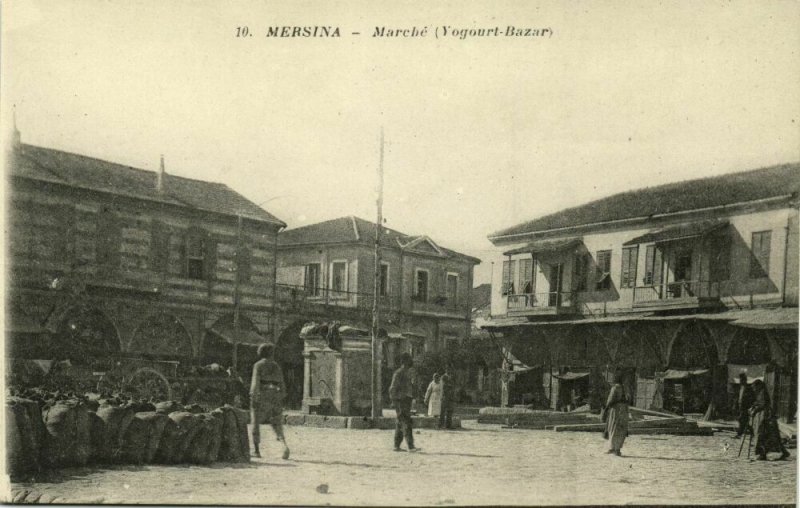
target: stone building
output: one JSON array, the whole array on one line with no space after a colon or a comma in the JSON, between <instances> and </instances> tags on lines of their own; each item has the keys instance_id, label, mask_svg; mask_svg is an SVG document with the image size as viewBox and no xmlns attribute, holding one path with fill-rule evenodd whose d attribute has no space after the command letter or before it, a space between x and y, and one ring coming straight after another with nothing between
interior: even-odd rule
<instances>
[{"instance_id":1,"label":"stone building","mask_svg":"<svg viewBox=\"0 0 800 508\"><path fill-rule=\"evenodd\" d=\"M638 407L661 407L681 413L724 413L730 409L736 375L743 370L752 378L765 378L778 413L785 418L794 418L797 380L798 254L798 193L800 189L800 164L796 163L625 192L521 223L488 236L503 252L492 285L492 321L483 327L502 340L528 368L514 376L511 402L530 401L557 409L577 402L590 402L597 407L605 393L608 378L615 369L625 370Z\"/></svg>"},{"instance_id":2,"label":"stone building","mask_svg":"<svg viewBox=\"0 0 800 508\"><path fill-rule=\"evenodd\" d=\"M256 344L273 334L277 232L286 224L224 185L175 176L165 172L163 157L158 173L75 154L20 143L18 132L9 158L8 267L6 334L12 357L35 359L68 359L75 364L125 357L147 358L194 364L215 361L229 367L234 356L232 342Z\"/></svg>"},{"instance_id":3,"label":"stone building","mask_svg":"<svg viewBox=\"0 0 800 508\"><path fill-rule=\"evenodd\" d=\"M375 224L356 217L343 217L319 223L284 231L279 236L277 279L279 290L278 302L281 313L279 329L278 352L288 377L295 381L294 386L302 386L303 367L301 329L304 323L311 321L325 322L336 321L368 331L371 327L374 287L374 269ZM415 356L424 351L434 351L450 342L459 342L469 337L471 324L471 294L474 265L480 263L478 259L444 248L425 235L412 236L384 227L381 239L380 285L378 293L382 333L386 334L385 363L384 376L389 376L397 352L406 351Z\"/></svg>"}]
</instances>

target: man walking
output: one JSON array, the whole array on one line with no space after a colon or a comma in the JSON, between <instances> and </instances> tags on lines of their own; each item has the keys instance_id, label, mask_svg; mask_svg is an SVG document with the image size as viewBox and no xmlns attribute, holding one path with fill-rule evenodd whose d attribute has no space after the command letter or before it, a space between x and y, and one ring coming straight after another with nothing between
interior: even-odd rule
<instances>
[{"instance_id":1,"label":"man walking","mask_svg":"<svg viewBox=\"0 0 800 508\"><path fill-rule=\"evenodd\" d=\"M441 377L443 386L442 391L442 398L439 428L443 428L452 429L452 418L454 407L455 388L452 376L446 371L442 378Z\"/></svg>"},{"instance_id":2,"label":"man walking","mask_svg":"<svg viewBox=\"0 0 800 508\"><path fill-rule=\"evenodd\" d=\"M739 374L739 383L740 387L736 406L738 413L738 428L736 438L740 438L748 431L750 415L749 410L753 402L753 392L752 388L747 381L747 375L744 371Z\"/></svg>"},{"instance_id":3,"label":"man walking","mask_svg":"<svg viewBox=\"0 0 800 508\"><path fill-rule=\"evenodd\" d=\"M252 437L254 448L254 455L260 458L260 425L270 423L278 439L284 444L283 459L289 459L290 451L286 443L283 428L282 404L286 392L286 388L281 368L273 359L274 351L274 344L264 343L259 346L257 353L260 359L253 366L250 396L252 431Z\"/></svg>"},{"instance_id":4,"label":"man walking","mask_svg":"<svg viewBox=\"0 0 800 508\"><path fill-rule=\"evenodd\" d=\"M394 438L394 451L400 452L404 450L400 446L405 436L408 450L413 452L419 450L414 445L414 441L411 414L411 407L413 398L413 394L411 374L409 370L413 366L413 362L409 354L405 353L400 356L400 366L394 373L389 390L389 395L392 401L396 411L396 426Z\"/></svg>"}]
</instances>

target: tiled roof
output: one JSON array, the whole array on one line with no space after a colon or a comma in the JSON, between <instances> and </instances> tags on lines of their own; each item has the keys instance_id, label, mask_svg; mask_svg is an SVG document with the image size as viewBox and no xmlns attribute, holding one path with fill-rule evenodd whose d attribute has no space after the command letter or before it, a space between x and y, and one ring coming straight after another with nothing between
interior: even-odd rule
<instances>
[{"instance_id":1,"label":"tiled roof","mask_svg":"<svg viewBox=\"0 0 800 508\"><path fill-rule=\"evenodd\" d=\"M374 223L354 216L335 218L334 219L287 230L279 234L278 240L279 246L321 245L326 244L357 243L374 246L376 228ZM408 235L392 229L382 227L381 246L390 248L399 249L421 238L420 236ZM440 251L445 255L465 258L477 264L480 260L437 245Z\"/></svg>"},{"instance_id":2,"label":"tiled roof","mask_svg":"<svg viewBox=\"0 0 800 508\"><path fill-rule=\"evenodd\" d=\"M568 228L599 223L729 205L800 193L800 163L790 163L765 168L673 183L625 192L551 214L498 231L488 236L492 240L510 236L541 232L553 229Z\"/></svg>"},{"instance_id":3,"label":"tiled roof","mask_svg":"<svg viewBox=\"0 0 800 508\"><path fill-rule=\"evenodd\" d=\"M249 219L286 226L282 221L223 184L191 179L165 174L164 184L165 192L159 192L156 188L157 172L122 165L86 156L24 144L14 151L11 175L56 183L118 195L126 196L228 215L241 215Z\"/></svg>"}]
</instances>

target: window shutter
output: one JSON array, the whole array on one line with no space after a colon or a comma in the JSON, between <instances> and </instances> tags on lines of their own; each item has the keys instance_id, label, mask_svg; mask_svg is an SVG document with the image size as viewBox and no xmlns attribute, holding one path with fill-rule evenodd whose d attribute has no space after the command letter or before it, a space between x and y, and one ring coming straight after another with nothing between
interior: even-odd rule
<instances>
[{"instance_id":1,"label":"window shutter","mask_svg":"<svg viewBox=\"0 0 800 508\"><path fill-rule=\"evenodd\" d=\"M183 237L179 247L180 271L181 276L186 277L188 276L188 256L187 258L188 250L189 235L187 232Z\"/></svg>"},{"instance_id":2,"label":"window shutter","mask_svg":"<svg viewBox=\"0 0 800 508\"><path fill-rule=\"evenodd\" d=\"M154 220L151 224L150 257L151 265L151 269L156 272L165 272L167 268L169 256L169 237L165 226L162 222Z\"/></svg>"},{"instance_id":3,"label":"window shutter","mask_svg":"<svg viewBox=\"0 0 800 508\"><path fill-rule=\"evenodd\" d=\"M204 238L204 265L203 269L206 280L211 281L216 280L217 250L217 241L210 236L212 235L206 235Z\"/></svg>"}]
</instances>

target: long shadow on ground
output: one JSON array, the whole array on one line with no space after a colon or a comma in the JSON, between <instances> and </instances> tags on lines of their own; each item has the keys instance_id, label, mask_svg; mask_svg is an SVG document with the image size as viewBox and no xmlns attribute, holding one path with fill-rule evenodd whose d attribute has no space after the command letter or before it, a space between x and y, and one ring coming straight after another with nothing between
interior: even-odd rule
<instances>
[{"instance_id":1,"label":"long shadow on ground","mask_svg":"<svg viewBox=\"0 0 800 508\"><path fill-rule=\"evenodd\" d=\"M335 460L330 461L320 460L308 460L290 459L291 462L304 463L310 464L325 465L339 465L357 467L367 468L384 469L400 469L396 466L387 466L375 464L359 463L348 462Z\"/></svg>"}]
</instances>

